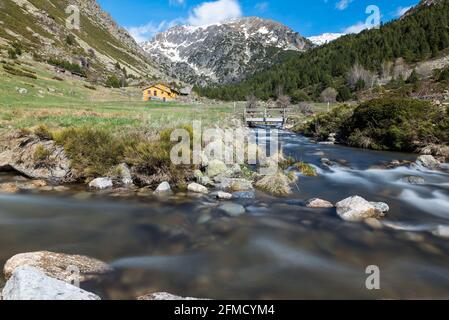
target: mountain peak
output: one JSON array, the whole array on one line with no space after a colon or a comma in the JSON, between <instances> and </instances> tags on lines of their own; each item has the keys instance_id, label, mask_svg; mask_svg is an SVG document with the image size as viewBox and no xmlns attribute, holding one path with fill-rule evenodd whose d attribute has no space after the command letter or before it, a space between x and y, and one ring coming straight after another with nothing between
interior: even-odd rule
<instances>
[{"instance_id":1,"label":"mountain peak","mask_svg":"<svg viewBox=\"0 0 449 320\"><path fill-rule=\"evenodd\" d=\"M288 27L272 20L268 20L257 17L244 17L231 19L218 23L202 26L179 25L157 35L152 40L142 44L143 49L147 52L151 59L156 61L167 73L184 81L194 83L226 83L240 81L246 76L273 63L280 52L289 50L301 52L311 48L312 44L306 39Z\"/></svg>"}]
</instances>

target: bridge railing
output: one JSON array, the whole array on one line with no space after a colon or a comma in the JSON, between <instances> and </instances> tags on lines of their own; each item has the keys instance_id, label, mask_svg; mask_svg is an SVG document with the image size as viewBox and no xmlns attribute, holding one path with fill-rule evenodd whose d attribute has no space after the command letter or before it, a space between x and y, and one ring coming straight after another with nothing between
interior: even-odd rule
<instances>
[{"instance_id":1,"label":"bridge railing","mask_svg":"<svg viewBox=\"0 0 449 320\"><path fill-rule=\"evenodd\" d=\"M276 124L284 124L287 120L288 116L289 108L271 108L244 108L244 118L247 123L260 123L271 124L269 123Z\"/></svg>"}]
</instances>

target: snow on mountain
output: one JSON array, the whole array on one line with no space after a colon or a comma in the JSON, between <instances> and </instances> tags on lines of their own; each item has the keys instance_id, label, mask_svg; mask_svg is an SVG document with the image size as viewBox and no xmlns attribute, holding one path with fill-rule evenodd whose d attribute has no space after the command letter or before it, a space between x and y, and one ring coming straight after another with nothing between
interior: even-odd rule
<instances>
[{"instance_id":1,"label":"snow on mountain","mask_svg":"<svg viewBox=\"0 0 449 320\"><path fill-rule=\"evenodd\" d=\"M308 40L309 40L314 44L320 46L331 42L345 35L346 34L340 33L324 33L324 34L316 36L309 37Z\"/></svg>"},{"instance_id":2,"label":"snow on mountain","mask_svg":"<svg viewBox=\"0 0 449 320\"><path fill-rule=\"evenodd\" d=\"M254 17L246 18L231 19L224 22L203 26L177 26L157 35L151 40L141 45L151 59L164 69L166 73L181 80L191 83L201 84L210 83L229 83L239 81L248 75L275 62L280 52L289 50L301 52L313 47L312 43L289 28L277 22Z\"/></svg>"}]
</instances>

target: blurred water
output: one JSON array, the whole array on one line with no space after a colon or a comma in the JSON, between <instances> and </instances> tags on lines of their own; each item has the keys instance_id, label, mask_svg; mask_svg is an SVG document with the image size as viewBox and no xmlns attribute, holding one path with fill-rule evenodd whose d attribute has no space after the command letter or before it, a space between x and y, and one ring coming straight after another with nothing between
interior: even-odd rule
<instances>
[{"instance_id":1,"label":"blurred water","mask_svg":"<svg viewBox=\"0 0 449 320\"><path fill-rule=\"evenodd\" d=\"M105 193L89 196L75 191L63 195L34 193L0 196L0 265L17 253L44 250L88 255L109 262L116 270L112 276L98 283L86 284L86 289L94 291L109 299L131 299L143 294L159 291L166 291L181 295L211 298L237 299L392 298L449 298L449 240L433 234L439 227L449 225L449 177L448 173L403 167L390 170L379 169L378 166L396 160L415 160L415 155L353 149L339 146L317 145L298 135L282 132L283 151L298 160L314 164L319 169L320 177L301 177L294 195L280 199L258 193L256 199L236 201L247 208L247 214L237 218L230 218L218 209L219 202L207 196L179 195L173 198L161 199L152 196L140 197L121 197ZM315 196L335 202L356 194L372 201L386 201L391 208L383 229L376 230L362 223L347 223L338 218L334 209L316 210L305 208L304 201ZM365 287L365 268L370 265L378 265L381 271L381 291L368 291ZM425 185L410 185L401 181L406 175L418 175L425 179ZM321 165L321 157L341 164L330 168ZM0 180L11 179L11 176L0 176Z\"/></svg>"}]
</instances>

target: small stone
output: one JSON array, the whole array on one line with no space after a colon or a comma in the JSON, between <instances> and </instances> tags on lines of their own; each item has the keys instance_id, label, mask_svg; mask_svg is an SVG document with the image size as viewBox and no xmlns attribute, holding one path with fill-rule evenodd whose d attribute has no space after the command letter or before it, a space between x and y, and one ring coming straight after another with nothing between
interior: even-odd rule
<instances>
[{"instance_id":1,"label":"small stone","mask_svg":"<svg viewBox=\"0 0 449 320\"><path fill-rule=\"evenodd\" d=\"M417 176L407 176L402 179L402 181L403 181L410 184L415 185L420 185L425 184L425 179L423 177Z\"/></svg>"},{"instance_id":2,"label":"small stone","mask_svg":"<svg viewBox=\"0 0 449 320\"><path fill-rule=\"evenodd\" d=\"M70 190L70 188L65 186L57 186L53 188L54 191L59 192L66 192Z\"/></svg>"},{"instance_id":3,"label":"small stone","mask_svg":"<svg viewBox=\"0 0 449 320\"><path fill-rule=\"evenodd\" d=\"M197 183L192 183L188 185L188 190L192 192L206 194L208 193L208 189L205 187Z\"/></svg>"},{"instance_id":4,"label":"small stone","mask_svg":"<svg viewBox=\"0 0 449 320\"><path fill-rule=\"evenodd\" d=\"M63 281L49 277L39 270L35 268L27 266L21 266L16 269L9 280L7 282L2 293L2 299L12 301L39 300L48 300L52 301L57 300L102 300L99 296L81 289L75 286Z\"/></svg>"},{"instance_id":5,"label":"small stone","mask_svg":"<svg viewBox=\"0 0 449 320\"><path fill-rule=\"evenodd\" d=\"M89 183L89 187L95 189L103 190L104 189L112 188L113 186L113 184L112 179L105 177L101 178L99 178L95 179Z\"/></svg>"},{"instance_id":6,"label":"small stone","mask_svg":"<svg viewBox=\"0 0 449 320\"><path fill-rule=\"evenodd\" d=\"M217 194L217 198L223 200L229 200L233 198L233 195L232 194L220 191Z\"/></svg>"},{"instance_id":7,"label":"small stone","mask_svg":"<svg viewBox=\"0 0 449 320\"><path fill-rule=\"evenodd\" d=\"M306 207L311 208L334 208L334 205L328 201L317 198L314 198L307 201L306 202Z\"/></svg>"},{"instance_id":8,"label":"small stone","mask_svg":"<svg viewBox=\"0 0 449 320\"><path fill-rule=\"evenodd\" d=\"M29 91L25 88L20 88L16 87L16 91L20 94L27 94L28 92Z\"/></svg>"},{"instance_id":9,"label":"small stone","mask_svg":"<svg viewBox=\"0 0 449 320\"><path fill-rule=\"evenodd\" d=\"M178 296L168 293L162 292L158 292L160 293L155 293L142 296L138 297L137 300L145 300L164 301L172 301L191 300L205 300L207 299L203 299L188 297L182 297Z\"/></svg>"},{"instance_id":10,"label":"small stone","mask_svg":"<svg viewBox=\"0 0 449 320\"><path fill-rule=\"evenodd\" d=\"M154 193L157 194L162 193L166 193L171 191L171 189L170 184L166 181L164 182L162 182L155 191Z\"/></svg>"},{"instance_id":11,"label":"small stone","mask_svg":"<svg viewBox=\"0 0 449 320\"><path fill-rule=\"evenodd\" d=\"M235 217L243 215L246 211L244 207L242 205L230 202L223 203L225 204L220 205L219 209L225 212L230 216Z\"/></svg>"}]
</instances>

